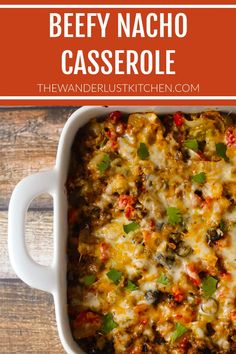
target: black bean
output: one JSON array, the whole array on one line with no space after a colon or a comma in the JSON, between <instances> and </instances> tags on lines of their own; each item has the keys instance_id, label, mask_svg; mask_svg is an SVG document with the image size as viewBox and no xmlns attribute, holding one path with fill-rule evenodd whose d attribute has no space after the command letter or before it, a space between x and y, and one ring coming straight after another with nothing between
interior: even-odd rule
<instances>
[{"instance_id":1,"label":"black bean","mask_svg":"<svg viewBox=\"0 0 236 354\"><path fill-rule=\"evenodd\" d=\"M185 119L189 121L193 121L193 116L191 114L185 113L184 116Z\"/></svg>"},{"instance_id":2,"label":"black bean","mask_svg":"<svg viewBox=\"0 0 236 354\"><path fill-rule=\"evenodd\" d=\"M156 260L159 265L165 266L166 264L166 260L163 254L161 253L157 253L155 257Z\"/></svg>"},{"instance_id":3,"label":"black bean","mask_svg":"<svg viewBox=\"0 0 236 354\"><path fill-rule=\"evenodd\" d=\"M114 354L115 352L114 348L114 344L111 342L107 341L103 349L99 349L96 347L94 347L94 343L90 343L90 347L88 346L82 349L84 349L86 348L86 352L92 354ZM79 343L80 345L80 342Z\"/></svg>"},{"instance_id":4,"label":"black bean","mask_svg":"<svg viewBox=\"0 0 236 354\"><path fill-rule=\"evenodd\" d=\"M210 336L214 335L215 333L215 331L211 324L212 323L207 323L206 325L207 335Z\"/></svg>"},{"instance_id":5,"label":"black bean","mask_svg":"<svg viewBox=\"0 0 236 354\"><path fill-rule=\"evenodd\" d=\"M183 157L183 161L186 162L189 160L190 156L190 154L188 150L183 148L182 150L181 148L181 152Z\"/></svg>"},{"instance_id":6,"label":"black bean","mask_svg":"<svg viewBox=\"0 0 236 354\"><path fill-rule=\"evenodd\" d=\"M174 253L169 253L166 257L166 263L169 267L170 268L171 268L175 260L175 256Z\"/></svg>"},{"instance_id":7,"label":"black bean","mask_svg":"<svg viewBox=\"0 0 236 354\"><path fill-rule=\"evenodd\" d=\"M162 122L165 129L164 130L163 136L166 137L171 131L173 123L173 119L171 115L167 115L162 117Z\"/></svg>"},{"instance_id":8,"label":"black bean","mask_svg":"<svg viewBox=\"0 0 236 354\"><path fill-rule=\"evenodd\" d=\"M178 256L182 257L186 257L191 254L193 250L192 249L191 247L184 242L182 241L180 241L177 246L175 250L175 252Z\"/></svg>"},{"instance_id":9,"label":"black bean","mask_svg":"<svg viewBox=\"0 0 236 354\"><path fill-rule=\"evenodd\" d=\"M161 231L164 224L164 222L157 222L156 225L156 229L157 231Z\"/></svg>"},{"instance_id":10,"label":"black bean","mask_svg":"<svg viewBox=\"0 0 236 354\"><path fill-rule=\"evenodd\" d=\"M203 279L208 275L207 272L203 271L200 271L198 274L198 276L201 278L199 279Z\"/></svg>"},{"instance_id":11,"label":"black bean","mask_svg":"<svg viewBox=\"0 0 236 354\"><path fill-rule=\"evenodd\" d=\"M213 354L213 351L210 349L206 347L205 348L199 349L197 349L197 354Z\"/></svg>"},{"instance_id":12,"label":"black bean","mask_svg":"<svg viewBox=\"0 0 236 354\"><path fill-rule=\"evenodd\" d=\"M142 352L148 352L149 350L148 351L148 346L145 344L143 344L142 348Z\"/></svg>"},{"instance_id":13,"label":"black bean","mask_svg":"<svg viewBox=\"0 0 236 354\"><path fill-rule=\"evenodd\" d=\"M155 340L154 338L155 343L160 344L164 344L165 342L165 340L157 330L155 334Z\"/></svg>"},{"instance_id":14,"label":"black bean","mask_svg":"<svg viewBox=\"0 0 236 354\"><path fill-rule=\"evenodd\" d=\"M216 267L220 273L227 273L227 270L224 263L223 258L218 255L218 258L216 263Z\"/></svg>"},{"instance_id":15,"label":"black bean","mask_svg":"<svg viewBox=\"0 0 236 354\"><path fill-rule=\"evenodd\" d=\"M194 193L200 197L204 196L203 195L202 191L200 190L195 190Z\"/></svg>"},{"instance_id":16,"label":"black bean","mask_svg":"<svg viewBox=\"0 0 236 354\"><path fill-rule=\"evenodd\" d=\"M168 237L168 241L175 244L176 246L181 240L181 234L179 233L171 233Z\"/></svg>"},{"instance_id":17,"label":"black bean","mask_svg":"<svg viewBox=\"0 0 236 354\"><path fill-rule=\"evenodd\" d=\"M161 253L157 253L155 257L156 260L158 265L161 265L163 267L168 267L169 269L173 267L172 266L175 260L175 256L173 252L171 251L166 255L165 256Z\"/></svg>"},{"instance_id":18,"label":"black bean","mask_svg":"<svg viewBox=\"0 0 236 354\"><path fill-rule=\"evenodd\" d=\"M163 297L163 293L162 292L157 290L153 291L154 290L148 290L145 294L145 298L148 303L151 304L156 304L161 301L162 297Z\"/></svg>"},{"instance_id":19,"label":"black bean","mask_svg":"<svg viewBox=\"0 0 236 354\"><path fill-rule=\"evenodd\" d=\"M76 339L75 337L75 342L86 352L93 354L97 354L96 341L94 337L88 337L90 338ZM93 339L93 343L92 341Z\"/></svg>"},{"instance_id":20,"label":"black bean","mask_svg":"<svg viewBox=\"0 0 236 354\"><path fill-rule=\"evenodd\" d=\"M204 140L202 141L198 141L198 146L200 151L203 152L206 145L206 141Z\"/></svg>"},{"instance_id":21,"label":"black bean","mask_svg":"<svg viewBox=\"0 0 236 354\"><path fill-rule=\"evenodd\" d=\"M212 245L213 244L222 238L223 238L224 234L223 231L219 228L211 228L207 230L206 238L209 245Z\"/></svg>"},{"instance_id":22,"label":"black bean","mask_svg":"<svg viewBox=\"0 0 236 354\"><path fill-rule=\"evenodd\" d=\"M224 195L226 199L231 200L233 199L232 194L228 193L227 193Z\"/></svg>"},{"instance_id":23,"label":"black bean","mask_svg":"<svg viewBox=\"0 0 236 354\"><path fill-rule=\"evenodd\" d=\"M172 294L168 294L167 298L169 299L167 300L174 301L174 295Z\"/></svg>"}]
</instances>

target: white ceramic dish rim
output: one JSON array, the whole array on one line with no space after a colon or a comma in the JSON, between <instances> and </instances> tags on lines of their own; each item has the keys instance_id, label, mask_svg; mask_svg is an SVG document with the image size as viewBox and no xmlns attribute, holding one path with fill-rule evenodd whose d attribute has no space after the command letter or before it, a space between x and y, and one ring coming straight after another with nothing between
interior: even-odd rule
<instances>
[{"instance_id":1,"label":"white ceramic dish rim","mask_svg":"<svg viewBox=\"0 0 236 354\"><path fill-rule=\"evenodd\" d=\"M15 187L9 205L8 244L10 261L13 268L17 275L26 283L30 286L51 293L54 298L56 318L59 335L65 351L70 354L80 354L84 353L78 346L73 339L71 334L67 312L66 297L67 286L66 281L66 251L67 229L67 200L65 186L71 146L77 131L92 118L101 116L115 110L119 110L125 113L153 111L160 114L172 113L176 111L182 111L188 113L211 109L215 109L223 111L236 113L236 106L158 106L85 106L76 110L70 117L63 128L59 142L55 167L47 171L43 171L25 178ZM25 243L25 217L30 203L34 198L43 193L49 193L53 198L53 220L54 252L51 266L47 267L35 263L28 254Z\"/></svg>"}]
</instances>

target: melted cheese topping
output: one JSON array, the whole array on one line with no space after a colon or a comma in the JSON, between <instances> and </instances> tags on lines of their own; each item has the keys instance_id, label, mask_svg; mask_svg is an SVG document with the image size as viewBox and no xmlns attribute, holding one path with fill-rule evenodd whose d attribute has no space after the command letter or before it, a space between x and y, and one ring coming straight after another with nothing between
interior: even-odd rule
<instances>
[{"instance_id":1,"label":"melted cheese topping","mask_svg":"<svg viewBox=\"0 0 236 354\"><path fill-rule=\"evenodd\" d=\"M69 208L68 275L68 304L71 327L74 338L87 353L183 353L233 353L236 349L236 311L235 307L236 283L236 187L235 183L236 169L236 127L234 117L215 112L187 115L181 113L159 117L154 113L134 113L127 118L121 116L120 112L114 112L105 119L94 119L79 132L74 141L67 183Z\"/></svg>"}]
</instances>

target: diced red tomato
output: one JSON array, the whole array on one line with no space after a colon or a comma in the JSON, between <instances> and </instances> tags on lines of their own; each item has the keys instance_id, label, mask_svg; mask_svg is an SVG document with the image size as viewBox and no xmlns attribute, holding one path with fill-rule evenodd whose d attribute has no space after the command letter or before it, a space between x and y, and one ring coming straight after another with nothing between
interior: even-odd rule
<instances>
[{"instance_id":1,"label":"diced red tomato","mask_svg":"<svg viewBox=\"0 0 236 354\"><path fill-rule=\"evenodd\" d=\"M220 275L222 280L230 281L232 278L232 274L227 272L222 272Z\"/></svg>"},{"instance_id":2,"label":"diced red tomato","mask_svg":"<svg viewBox=\"0 0 236 354\"><path fill-rule=\"evenodd\" d=\"M109 128L105 133L108 138L109 138L109 142L107 143L111 149L111 150L116 151L118 148L117 135L114 129Z\"/></svg>"},{"instance_id":3,"label":"diced red tomato","mask_svg":"<svg viewBox=\"0 0 236 354\"><path fill-rule=\"evenodd\" d=\"M177 112L173 115L173 119L174 121L176 126L178 126L178 127L183 125L184 123L184 118L182 113L181 112Z\"/></svg>"},{"instance_id":4,"label":"diced red tomato","mask_svg":"<svg viewBox=\"0 0 236 354\"><path fill-rule=\"evenodd\" d=\"M227 146L236 146L236 135L233 129L234 128L229 127L226 131L226 135L225 133L226 138L226 142Z\"/></svg>"},{"instance_id":5,"label":"diced red tomato","mask_svg":"<svg viewBox=\"0 0 236 354\"><path fill-rule=\"evenodd\" d=\"M76 331L76 336L78 339L87 338L95 335L102 325L102 317L94 312L93 312L89 310L87 310L80 312L80 313L72 323L73 330Z\"/></svg>"},{"instance_id":6,"label":"diced red tomato","mask_svg":"<svg viewBox=\"0 0 236 354\"><path fill-rule=\"evenodd\" d=\"M230 318L234 321L236 321L236 310L232 310L230 313Z\"/></svg>"},{"instance_id":7,"label":"diced red tomato","mask_svg":"<svg viewBox=\"0 0 236 354\"><path fill-rule=\"evenodd\" d=\"M195 272L196 271L196 267L195 267L194 263L189 263L187 268L192 272Z\"/></svg>"},{"instance_id":8,"label":"diced red tomato","mask_svg":"<svg viewBox=\"0 0 236 354\"><path fill-rule=\"evenodd\" d=\"M110 258L110 254L109 250L110 246L106 243L104 242L100 244L100 245L101 261L105 263Z\"/></svg>"},{"instance_id":9,"label":"diced red tomato","mask_svg":"<svg viewBox=\"0 0 236 354\"><path fill-rule=\"evenodd\" d=\"M204 202L204 206L207 206L208 207L212 205L213 199L210 197L206 197Z\"/></svg>"},{"instance_id":10,"label":"diced red tomato","mask_svg":"<svg viewBox=\"0 0 236 354\"><path fill-rule=\"evenodd\" d=\"M111 140L116 140L117 136L115 131L111 129L109 129L106 133L107 137Z\"/></svg>"},{"instance_id":11,"label":"diced red tomato","mask_svg":"<svg viewBox=\"0 0 236 354\"><path fill-rule=\"evenodd\" d=\"M204 206L205 200L200 196L195 194L194 197L195 205L198 205L202 207Z\"/></svg>"},{"instance_id":12,"label":"diced red tomato","mask_svg":"<svg viewBox=\"0 0 236 354\"><path fill-rule=\"evenodd\" d=\"M116 127L116 132L121 135L124 134L127 128L127 124L124 122L120 122Z\"/></svg>"},{"instance_id":13,"label":"diced red tomato","mask_svg":"<svg viewBox=\"0 0 236 354\"><path fill-rule=\"evenodd\" d=\"M209 160L205 155L203 152L199 151L197 153L200 159L204 161L209 161Z\"/></svg>"},{"instance_id":14,"label":"diced red tomato","mask_svg":"<svg viewBox=\"0 0 236 354\"><path fill-rule=\"evenodd\" d=\"M200 278L196 270L196 268L194 264L193 263L189 263L191 264L188 264L187 269L187 274L189 278L194 285L198 286L202 283L201 282Z\"/></svg>"},{"instance_id":15,"label":"diced red tomato","mask_svg":"<svg viewBox=\"0 0 236 354\"><path fill-rule=\"evenodd\" d=\"M69 223L74 224L77 222L78 218L78 210L76 209L71 209L68 214Z\"/></svg>"},{"instance_id":16,"label":"diced red tomato","mask_svg":"<svg viewBox=\"0 0 236 354\"><path fill-rule=\"evenodd\" d=\"M141 318L139 323L141 324L139 325L146 325L148 321L148 318L147 317L143 317L144 318Z\"/></svg>"},{"instance_id":17,"label":"diced red tomato","mask_svg":"<svg viewBox=\"0 0 236 354\"><path fill-rule=\"evenodd\" d=\"M174 288L172 289L173 293L174 299L176 302L180 302L179 303L183 301L185 296L184 292L179 288Z\"/></svg>"},{"instance_id":18,"label":"diced red tomato","mask_svg":"<svg viewBox=\"0 0 236 354\"><path fill-rule=\"evenodd\" d=\"M74 325L79 327L80 326L86 324L95 324L100 325L101 323L101 319L99 315L91 311L87 310L81 312L80 313L76 318L74 322Z\"/></svg>"},{"instance_id":19,"label":"diced red tomato","mask_svg":"<svg viewBox=\"0 0 236 354\"><path fill-rule=\"evenodd\" d=\"M135 209L134 209L133 205L134 205L136 200L135 197L127 195L120 195L118 202L118 206L120 210L124 210L126 218L131 219L133 217Z\"/></svg>"},{"instance_id":20,"label":"diced red tomato","mask_svg":"<svg viewBox=\"0 0 236 354\"><path fill-rule=\"evenodd\" d=\"M121 118L121 114L122 115L120 111L113 111L115 112L111 112L108 117L108 119L112 124L116 124Z\"/></svg>"},{"instance_id":21,"label":"diced red tomato","mask_svg":"<svg viewBox=\"0 0 236 354\"><path fill-rule=\"evenodd\" d=\"M134 214L135 209L131 206L127 206L125 209L125 215L127 219L133 219L131 218L135 215Z\"/></svg>"},{"instance_id":22,"label":"diced red tomato","mask_svg":"<svg viewBox=\"0 0 236 354\"><path fill-rule=\"evenodd\" d=\"M178 143L182 145L185 139L184 134L179 131L179 133L177 137L176 138Z\"/></svg>"},{"instance_id":23,"label":"diced red tomato","mask_svg":"<svg viewBox=\"0 0 236 354\"><path fill-rule=\"evenodd\" d=\"M134 308L134 311L139 314L146 311L149 307L149 305L147 304L138 304L140 305L136 305Z\"/></svg>"},{"instance_id":24,"label":"diced red tomato","mask_svg":"<svg viewBox=\"0 0 236 354\"><path fill-rule=\"evenodd\" d=\"M199 286L201 283L200 278L194 278L190 276L189 277L189 278L195 286Z\"/></svg>"},{"instance_id":25,"label":"diced red tomato","mask_svg":"<svg viewBox=\"0 0 236 354\"><path fill-rule=\"evenodd\" d=\"M187 349L189 345L189 340L188 338L183 336L184 337L181 337L179 341L179 345L181 349Z\"/></svg>"},{"instance_id":26,"label":"diced red tomato","mask_svg":"<svg viewBox=\"0 0 236 354\"><path fill-rule=\"evenodd\" d=\"M135 197L128 195L120 195L119 198L118 203L119 209L125 209L126 206L130 206L134 205L135 201Z\"/></svg>"},{"instance_id":27,"label":"diced red tomato","mask_svg":"<svg viewBox=\"0 0 236 354\"><path fill-rule=\"evenodd\" d=\"M115 140L110 140L110 146L113 151L117 151L118 147L118 142Z\"/></svg>"},{"instance_id":28,"label":"diced red tomato","mask_svg":"<svg viewBox=\"0 0 236 354\"><path fill-rule=\"evenodd\" d=\"M151 230L154 231L155 230L155 226L156 226L155 220L151 219L149 222Z\"/></svg>"},{"instance_id":29,"label":"diced red tomato","mask_svg":"<svg viewBox=\"0 0 236 354\"><path fill-rule=\"evenodd\" d=\"M198 299L196 296L195 301L196 306L197 305L201 304L202 300L200 297Z\"/></svg>"}]
</instances>

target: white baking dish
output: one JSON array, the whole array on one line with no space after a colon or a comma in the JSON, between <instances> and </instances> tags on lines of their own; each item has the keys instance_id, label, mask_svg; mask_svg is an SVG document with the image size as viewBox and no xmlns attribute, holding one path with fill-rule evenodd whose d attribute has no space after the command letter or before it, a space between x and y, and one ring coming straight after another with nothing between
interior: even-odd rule
<instances>
[{"instance_id":1,"label":"white baking dish","mask_svg":"<svg viewBox=\"0 0 236 354\"><path fill-rule=\"evenodd\" d=\"M9 208L9 254L11 263L15 271L20 278L31 287L50 292L54 297L56 317L58 329L61 341L67 353L84 353L74 341L71 334L67 312L67 301L66 294L67 290L66 277L66 254L67 232L67 199L65 186L71 146L76 133L80 127L87 123L91 118L99 116L105 115L112 111L119 110L126 113L146 111L153 111L159 114L168 113L172 113L176 111L182 111L187 113L200 111L208 109L214 109L236 113L236 107L154 107L142 107L137 106L123 107L110 107L102 106L100 107L82 107L74 112L65 125L60 138L55 166L52 170L40 172L25 178L16 187L11 198ZM54 237L54 255L51 266L48 267L37 264L28 255L25 243L25 216L29 205L33 198L47 191L53 197L54 203L54 219L53 223Z\"/></svg>"}]
</instances>

